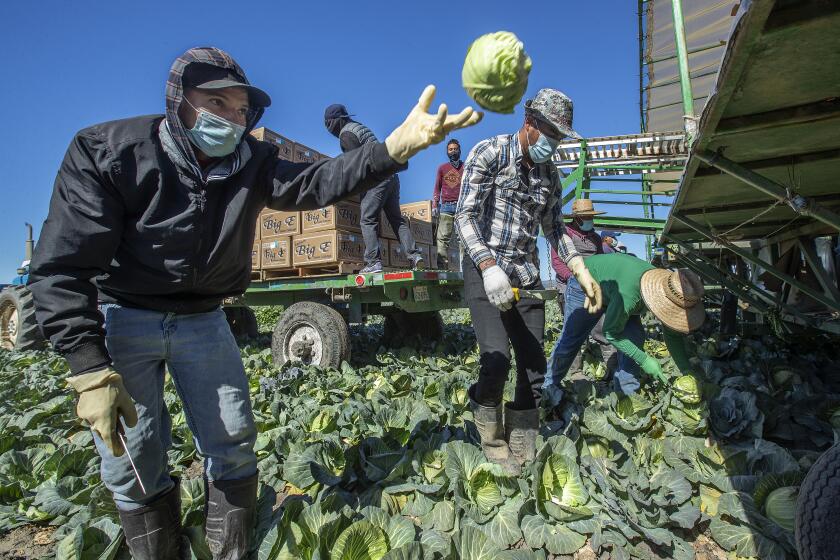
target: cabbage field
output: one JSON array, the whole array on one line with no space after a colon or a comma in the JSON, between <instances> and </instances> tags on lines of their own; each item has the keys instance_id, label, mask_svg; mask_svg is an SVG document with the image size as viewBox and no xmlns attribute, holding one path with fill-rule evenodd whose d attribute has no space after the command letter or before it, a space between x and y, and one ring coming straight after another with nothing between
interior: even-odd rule
<instances>
[{"instance_id":1,"label":"cabbage field","mask_svg":"<svg viewBox=\"0 0 840 560\"><path fill-rule=\"evenodd\" d=\"M446 312L445 340L432 348L387 350L378 346L381 324L352 328L354 362L334 371L289 367L277 372L270 363L269 334L241 343L260 434L256 445L261 479L255 558L340 560L503 559L793 559L793 506L801 479L816 459L834 440L834 425L840 426L840 374L831 340L812 336L801 340L767 337L722 342L711 336L695 335L694 377L679 377L662 343L649 342L648 350L662 360L672 388L656 388L644 382L639 396L620 398L612 393L596 360L588 355L582 372L565 380L569 403L547 422L538 442L538 459L515 478L484 460L469 410L465 388L475 378L478 355L467 312ZM72 413L75 399L63 386L65 362L50 352L0 352L0 558L127 558L113 503L98 477L98 461L88 432ZM203 494L200 462L173 389L165 395L175 426L170 460L182 479L183 520L194 558L209 558L202 534ZM555 306L550 306L547 354L560 329ZM272 310L262 310L261 323L270 325Z\"/></svg>"}]
</instances>

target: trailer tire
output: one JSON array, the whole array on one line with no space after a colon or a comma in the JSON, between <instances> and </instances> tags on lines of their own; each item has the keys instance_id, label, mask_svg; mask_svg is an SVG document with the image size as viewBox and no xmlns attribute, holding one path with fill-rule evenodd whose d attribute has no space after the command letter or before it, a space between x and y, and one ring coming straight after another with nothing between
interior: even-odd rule
<instances>
[{"instance_id":1,"label":"trailer tire","mask_svg":"<svg viewBox=\"0 0 840 560\"><path fill-rule=\"evenodd\" d=\"M259 334L258 322L254 313L249 307L241 306L225 307L223 309L229 326L234 337L239 338L247 337L248 338L256 338Z\"/></svg>"},{"instance_id":2,"label":"trailer tire","mask_svg":"<svg viewBox=\"0 0 840 560\"><path fill-rule=\"evenodd\" d=\"M45 341L36 320L33 296L25 286L9 286L0 293L0 348L8 350L24 350L39 349L45 347Z\"/></svg>"},{"instance_id":3,"label":"trailer tire","mask_svg":"<svg viewBox=\"0 0 840 560\"><path fill-rule=\"evenodd\" d=\"M439 313L435 311L427 312L410 313L399 310L386 315L383 327L383 334L382 343L385 347L396 348L405 346L414 347L422 346L431 342L437 343L443 339L443 322Z\"/></svg>"},{"instance_id":4,"label":"trailer tire","mask_svg":"<svg viewBox=\"0 0 840 560\"><path fill-rule=\"evenodd\" d=\"M796 507L795 530L796 547L801 560L828 560L836 558L840 547L840 482L840 444L835 444L820 456L811 468L801 485Z\"/></svg>"},{"instance_id":5,"label":"trailer tire","mask_svg":"<svg viewBox=\"0 0 840 560\"><path fill-rule=\"evenodd\" d=\"M324 368L340 368L342 362L350 359L350 338L348 325L340 313L327 305L311 302L298 302L287 308L280 317L275 327L272 338L272 354L275 365L279 367L289 362L297 361L307 365L317 365Z\"/></svg>"}]
</instances>

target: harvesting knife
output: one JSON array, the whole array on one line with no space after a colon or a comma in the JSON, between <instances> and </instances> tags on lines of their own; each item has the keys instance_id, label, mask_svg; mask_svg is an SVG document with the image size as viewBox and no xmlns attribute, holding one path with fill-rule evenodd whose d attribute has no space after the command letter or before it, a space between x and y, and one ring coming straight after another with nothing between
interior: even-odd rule
<instances>
[{"instance_id":1,"label":"harvesting knife","mask_svg":"<svg viewBox=\"0 0 840 560\"><path fill-rule=\"evenodd\" d=\"M557 296L557 290L524 290L517 288L512 288L515 300L518 301L522 298L528 298L546 301L554 300Z\"/></svg>"},{"instance_id":2,"label":"harvesting knife","mask_svg":"<svg viewBox=\"0 0 840 560\"><path fill-rule=\"evenodd\" d=\"M143 483L135 464L127 446L124 434L124 429L121 422L118 427L117 432L124 450L128 458L137 480L144 495L147 494Z\"/></svg>"}]
</instances>

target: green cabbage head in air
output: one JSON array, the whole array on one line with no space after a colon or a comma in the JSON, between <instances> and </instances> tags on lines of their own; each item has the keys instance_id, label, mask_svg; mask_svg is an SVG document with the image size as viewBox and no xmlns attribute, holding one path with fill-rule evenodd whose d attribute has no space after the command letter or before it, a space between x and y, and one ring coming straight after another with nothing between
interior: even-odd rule
<instances>
[{"instance_id":1,"label":"green cabbage head in air","mask_svg":"<svg viewBox=\"0 0 840 560\"><path fill-rule=\"evenodd\" d=\"M524 49L523 43L511 32L500 31L483 35L474 41L468 50L462 72L462 84L467 92L482 108L499 113L512 113L526 91L532 63Z\"/></svg>"}]
</instances>

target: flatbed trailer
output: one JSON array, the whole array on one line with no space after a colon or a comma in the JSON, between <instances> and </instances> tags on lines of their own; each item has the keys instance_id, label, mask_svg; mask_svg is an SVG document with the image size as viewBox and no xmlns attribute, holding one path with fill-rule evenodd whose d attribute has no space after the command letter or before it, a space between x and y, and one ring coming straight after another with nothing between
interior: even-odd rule
<instances>
[{"instance_id":1,"label":"flatbed trailer","mask_svg":"<svg viewBox=\"0 0 840 560\"><path fill-rule=\"evenodd\" d=\"M272 356L277 366L293 361L329 367L339 367L341 362L350 358L349 325L363 323L368 316L385 316L384 334L387 341L416 334L427 340L439 340L442 336L442 322L438 311L466 307L463 291L463 277L461 272L396 270L379 273L341 274L270 280L253 282L243 296L225 302L225 309L234 334L253 334L256 330L256 320L250 306L280 306L284 309L274 328L272 339Z\"/></svg>"}]
</instances>

